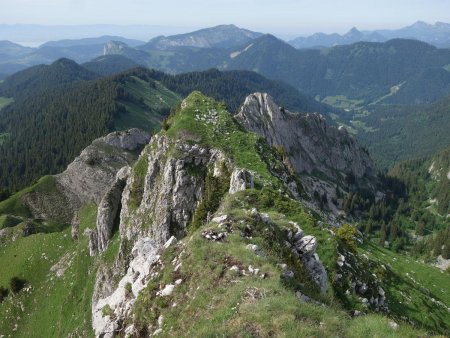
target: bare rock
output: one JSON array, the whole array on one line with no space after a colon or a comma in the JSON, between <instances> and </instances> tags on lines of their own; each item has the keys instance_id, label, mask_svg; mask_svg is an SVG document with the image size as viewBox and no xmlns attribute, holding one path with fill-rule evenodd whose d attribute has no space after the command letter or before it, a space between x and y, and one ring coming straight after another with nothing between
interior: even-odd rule
<instances>
[{"instance_id":1,"label":"bare rock","mask_svg":"<svg viewBox=\"0 0 450 338\"><path fill-rule=\"evenodd\" d=\"M112 234L114 223L118 215L119 206L121 201L122 193L131 170L129 166L124 167L117 173L115 181L102 199L98 208L96 226L96 234L91 234L92 243L90 243L91 255L97 251L101 252L105 251Z\"/></svg>"},{"instance_id":2,"label":"bare rock","mask_svg":"<svg viewBox=\"0 0 450 338\"><path fill-rule=\"evenodd\" d=\"M236 169L232 172L231 176L229 192L231 194L244 190L254 188L254 182L253 175L248 171L244 169Z\"/></svg>"}]
</instances>

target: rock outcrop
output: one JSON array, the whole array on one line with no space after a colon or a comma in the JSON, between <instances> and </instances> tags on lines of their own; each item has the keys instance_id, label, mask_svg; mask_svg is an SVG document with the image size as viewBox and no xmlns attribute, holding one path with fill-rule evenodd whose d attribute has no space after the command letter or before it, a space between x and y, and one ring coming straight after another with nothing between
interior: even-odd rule
<instances>
[{"instance_id":1,"label":"rock outcrop","mask_svg":"<svg viewBox=\"0 0 450 338\"><path fill-rule=\"evenodd\" d=\"M186 143L174 142L164 135L155 135L137 162L146 164L143 172L130 175L122 197L122 204L120 228L121 237L132 239L143 237L150 237L157 243L161 244L168 240L171 235L179 236L183 234L203 196L205 181L205 175L209 173L215 176L221 176L221 166L227 161L222 152L197 145L190 145Z\"/></svg>"},{"instance_id":2,"label":"rock outcrop","mask_svg":"<svg viewBox=\"0 0 450 338\"><path fill-rule=\"evenodd\" d=\"M92 308L92 322L94 331L96 335L102 337L114 337L121 326L120 322L124 317L132 314L132 307L140 291L145 288L149 281L152 267L159 262L159 254L160 246L147 237L141 239L136 242L131 252L132 258L126 273L121 279L116 287L108 297L102 297L99 293L94 293ZM102 274L98 274L95 290L101 290L100 284L103 283Z\"/></svg>"},{"instance_id":3,"label":"rock outcrop","mask_svg":"<svg viewBox=\"0 0 450 338\"><path fill-rule=\"evenodd\" d=\"M292 113L276 105L268 94L254 93L246 98L236 118L247 130L257 133L265 138L270 145L282 147L297 174L302 175L326 177L329 181L336 182L342 181L347 173L351 173L357 179L374 175L373 164L369 156L346 131L328 125L324 117L318 113L304 114Z\"/></svg>"},{"instance_id":4,"label":"rock outcrop","mask_svg":"<svg viewBox=\"0 0 450 338\"><path fill-rule=\"evenodd\" d=\"M106 193L102 199L98 207L96 226L96 229L90 233L90 252L91 256L96 254L98 252L102 252L106 249L111 236L115 221L117 218L122 196L122 193L125 187L126 181L130 174L131 169L128 165L117 172L116 178L110 189Z\"/></svg>"},{"instance_id":5,"label":"rock outcrop","mask_svg":"<svg viewBox=\"0 0 450 338\"><path fill-rule=\"evenodd\" d=\"M149 142L150 136L145 132L138 129L131 129L123 132L113 132L104 137L94 140L67 168L63 173L47 178L47 188L25 194L24 201L34 218L47 219L70 224L76 211L87 203L94 203L98 205L115 180L117 172L123 167L132 165L137 157L136 153Z\"/></svg>"},{"instance_id":6,"label":"rock outcrop","mask_svg":"<svg viewBox=\"0 0 450 338\"><path fill-rule=\"evenodd\" d=\"M62 185L67 196L71 200L74 205L80 205L91 202L99 204L106 192L112 185L116 177L117 172L125 166L130 165L135 161L136 157L132 152L139 151L143 146L149 142L150 138L147 133L138 129L132 129L124 132L115 132L94 141L73 161L63 173L56 176L58 183Z\"/></svg>"},{"instance_id":7,"label":"rock outcrop","mask_svg":"<svg viewBox=\"0 0 450 338\"><path fill-rule=\"evenodd\" d=\"M254 180L253 176L249 171L241 169L236 169L232 172L231 176L229 192L231 194L244 190L254 188Z\"/></svg>"},{"instance_id":8,"label":"rock outcrop","mask_svg":"<svg viewBox=\"0 0 450 338\"><path fill-rule=\"evenodd\" d=\"M313 236L304 234L304 231L300 228L298 224L294 222L290 222L294 230L288 233L288 240L285 245L290 248L293 254L297 257L301 259L307 272L320 289L322 293L325 293L328 287L328 276L325 268L316 252L317 244L317 239Z\"/></svg>"}]
</instances>

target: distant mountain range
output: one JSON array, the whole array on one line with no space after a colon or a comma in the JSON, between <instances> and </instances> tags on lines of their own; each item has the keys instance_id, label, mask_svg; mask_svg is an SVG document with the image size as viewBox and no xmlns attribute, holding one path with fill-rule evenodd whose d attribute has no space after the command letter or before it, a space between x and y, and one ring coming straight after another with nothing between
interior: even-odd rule
<instances>
[{"instance_id":1,"label":"distant mountain range","mask_svg":"<svg viewBox=\"0 0 450 338\"><path fill-rule=\"evenodd\" d=\"M298 37L288 42L296 48L324 48L339 45L344 45L362 41L371 42L384 42L392 39L399 38L420 40L441 48L450 48L450 24L438 22L433 25L420 21L411 25L400 29L392 30L360 31L355 27L345 34L341 35L336 33L331 34L317 33L307 37Z\"/></svg>"}]
</instances>

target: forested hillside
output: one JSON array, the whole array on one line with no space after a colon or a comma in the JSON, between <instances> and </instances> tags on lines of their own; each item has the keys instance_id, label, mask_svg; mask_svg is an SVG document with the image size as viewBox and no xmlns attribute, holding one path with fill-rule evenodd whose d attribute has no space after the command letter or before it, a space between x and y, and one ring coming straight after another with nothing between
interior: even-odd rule
<instances>
[{"instance_id":1,"label":"forested hillside","mask_svg":"<svg viewBox=\"0 0 450 338\"><path fill-rule=\"evenodd\" d=\"M353 215L359 219L359 228L381 246L386 246L396 251L407 251L425 256L430 259L436 257L442 253L445 258L450 258L450 239L448 235L448 230L450 226L450 173L450 148L431 156L409 160L400 163L390 170L387 176L379 176L384 183L385 197L378 201L368 198L357 191L352 192L344 199L343 208L348 215ZM422 241L422 236L426 237Z\"/></svg>"},{"instance_id":2,"label":"forested hillside","mask_svg":"<svg viewBox=\"0 0 450 338\"><path fill-rule=\"evenodd\" d=\"M356 111L348 124L356 129L358 139L366 145L381 168L391 166L403 160L416 157L429 156L450 145L450 135L448 131L450 123L450 95L430 105L375 105Z\"/></svg>"},{"instance_id":3,"label":"forested hillside","mask_svg":"<svg viewBox=\"0 0 450 338\"><path fill-rule=\"evenodd\" d=\"M19 73L8 79L2 84L1 95L14 98L12 102L0 111L0 131L2 142L0 148L0 186L10 191L14 191L29 184L34 180L45 174L56 173L64 169L76 155L94 139L116 129L124 129L138 127L151 131L158 129L162 120L179 99L177 95L153 81L140 82L129 74L125 74L94 80L95 75L69 60L60 60L50 66L37 66Z\"/></svg>"}]
</instances>

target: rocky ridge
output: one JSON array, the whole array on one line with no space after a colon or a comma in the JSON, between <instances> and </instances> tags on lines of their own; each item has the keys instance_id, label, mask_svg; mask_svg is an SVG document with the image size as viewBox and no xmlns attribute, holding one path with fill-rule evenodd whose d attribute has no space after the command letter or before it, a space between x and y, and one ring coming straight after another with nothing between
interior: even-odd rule
<instances>
[{"instance_id":1,"label":"rocky ridge","mask_svg":"<svg viewBox=\"0 0 450 338\"><path fill-rule=\"evenodd\" d=\"M211 193L207 181L216 180L226 188L222 191L233 194L255 187L254 175L251 171L237 167L229 156L224 151L193 142L189 142L169 137L162 132L151 138L150 142L141 154L134 168L130 170L126 167L119 171L115 182L103 198L98 209L97 222L97 230L91 232L91 254L103 251L106 247L111 236L112 223L118 207L118 197L121 193L120 224L119 228L122 244L118 260L113 267L101 269L98 274L92 305L93 324L96 335L104 337L113 337L118 330L132 331L132 328L124 328L121 323L131 315L130 310L140 290L145 287L154 276L151 267L158 262L158 255L177 238L183 238L187 231L187 227L198 212L199 207ZM293 238L292 251L296 257L302 261L307 271L323 293L327 290L327 274L315 250L317 245L315 236L299 236L304 233L297 224L291 223L298 229ZM203 232L205 239L219 242L225 240L232 228L231 223L226 231ZM259 213L255 209L250 213L256 222L261 222L269 227L274 227L273 222L267 214ZM209 212L205 221L219 222L219 227L226 227L227 216L213 218ZM127 261L126 275L122 275L116 267ZM130 253L122 243L134 246ZM141 262L144 266L137 269L135 262ZM121 192L121 186L126 178L126 185ZM189 104L185 101L181 106L185 109ZM163 295L171 290L160 290ZM119 278L120 282L116 285L113 281Z\"/></svg>"},{"instance_id":2,"label":"rocky ridge","mask_svg":"<svg viewBox=\"0 0 450 338\"><path fill-rule=\"evenodd\" d=\"M94 140L91 145L84 149L80 155L71 163L63 173L53 176L51 180L54 188L48 193L36 192L25 194L24 199L25 204L34 218L48 219L66 223L71 223L77 210L87 203L99 204L107 191L111 188L117 173L122 167L132 165L136 159L136 154L149 140L149 135L138 129L132 129L122 132L114 132L104 137Z\"/></svg>"},{"instance_id":3,"label":"rocky ridge","mask_svg":"<svg viewBox=\"0 0 450 338\"><path fill-rule=\"evenodd\" d=\"M348 134L344 129L338 129L327 124L326 120L322 115L315 113L302 114L292 113L278 106L268 94L260 93L254 93L246 98L235 118L248 130L254 132L265 138L270 145L277 147L286 155L286 159L301 178L302 182L309 191L321 190L332 195L336 185L343 186L347 174L353 175L358 180L367 182L374 177L374 167L369 154L356 143L355 139Z\"/></svg>"}]
</instances>

